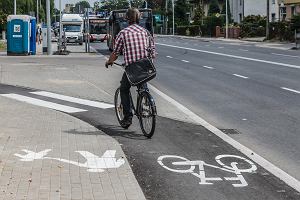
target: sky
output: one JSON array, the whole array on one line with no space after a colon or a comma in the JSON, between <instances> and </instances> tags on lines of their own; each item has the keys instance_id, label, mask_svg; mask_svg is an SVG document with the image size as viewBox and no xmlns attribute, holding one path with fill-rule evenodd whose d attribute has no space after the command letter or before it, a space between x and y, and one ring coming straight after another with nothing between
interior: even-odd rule
<instances>
[{"instance_id":1,"label":"sky","mask_svg":"<svg viewBox=\"0 0 300 200\"><path fill-rule=\"evenodd\" d=\"M81 0L61 0L62 4L62 9L66 8L65 7L65 4L74 4L74 5ZM59 0L55 0L55 6L58 10L59 6ZM85 0L89 2L92 7L94 3L94 2L98 0Z\"/></svg>"}]
</instances>

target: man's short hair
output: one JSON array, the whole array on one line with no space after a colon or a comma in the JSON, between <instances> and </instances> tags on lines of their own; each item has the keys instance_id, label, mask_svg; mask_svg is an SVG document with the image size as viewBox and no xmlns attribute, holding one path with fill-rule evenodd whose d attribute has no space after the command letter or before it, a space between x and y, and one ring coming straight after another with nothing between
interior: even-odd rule
<instances>
[{"instance_id":1,"label":"man's short hair","mask_svg":"<svg viewBox=\"0 0 300 200\"><path fill-rule=\"evenodd\" d=\"M129 8L126 13L126 17L128 21L129 19L129 23L137 23L138 25L140 17L140 13L138 9L136 8Z\"/></svg>"}]
</instances>

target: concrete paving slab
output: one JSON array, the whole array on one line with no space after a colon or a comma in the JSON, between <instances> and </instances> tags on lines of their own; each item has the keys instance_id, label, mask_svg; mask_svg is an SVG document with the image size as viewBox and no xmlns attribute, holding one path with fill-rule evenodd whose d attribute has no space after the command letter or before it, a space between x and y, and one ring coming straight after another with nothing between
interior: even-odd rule
<instances>
[{"instance_id":1,"label":"concrete paving slab","mask_svg":"<svg viewBox=\"0 0 300 200\"><path fill-rule=\"evenodd\" d=\"M34 200L47 199L93 199L97 200L102 199L145 199L144 195L139 186L134 176L127 160L118 142L92 126L82 121L68 115L44 108L8 99L4 97L0 97L0 110L1 114L0 123L0 199L30 199ZM117 154L113 155L122 164L118 167L110 165L111 159L108 155L101 158L100 156L108 150L113 150ZM98 162L99 167L92 167L96 159L103 159L107 162L102 169L101 165L102 160ZM91 164L85 165L83 164L91 159Z\"/></svg>"}]
</instances>

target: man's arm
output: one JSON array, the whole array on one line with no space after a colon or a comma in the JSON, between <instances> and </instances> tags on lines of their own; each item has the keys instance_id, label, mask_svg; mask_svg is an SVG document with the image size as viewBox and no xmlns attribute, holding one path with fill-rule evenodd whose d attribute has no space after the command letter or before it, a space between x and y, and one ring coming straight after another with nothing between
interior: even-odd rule
<instances>
[{"instance_id":1,"label":"man's arm","mask_svg":"<svg viewBox=\"0 0 300 200\"><path fill-rule=\"evenodd\" d=\"M105 64L106 68L108 68L108 65L112 65L114 61L119 57L117 56L121 53L120 52L123 48L123 34L120 32L117 36L115 42L115 44L114 49L111 55L110 56L109 60L107 60Z\"/></svg>"},{"instance_id":2,"label":"man's arm","mask_svg":"<svg viewBox=\"0 0 300 200\"><path fill-rule=\"evenodd\" d=\"M110 55L110 56L108 60L107 60L105 64L106 68L108 68L108 66L113 64L114 62L118 57L114 52Z\"/></svg>"}]
</instances>

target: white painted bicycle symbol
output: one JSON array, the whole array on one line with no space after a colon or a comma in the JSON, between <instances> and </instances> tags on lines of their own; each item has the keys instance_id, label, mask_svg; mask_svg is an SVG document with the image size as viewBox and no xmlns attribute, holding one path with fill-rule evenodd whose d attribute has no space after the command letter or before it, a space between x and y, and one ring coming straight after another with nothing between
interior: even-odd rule
<instances>
[{"instance_id":1,"label":"white painted bicycle symbol","mask_svg":"<svg viewBox=\"0 0 300 200\"><path fill-rule=\"evenodd\" d=\"M159 157L157 161L161 166L170 171L178 173L189 173L195 176L200 179L199 185L213 185L212 181L224 181L222 180L231 181L238 181L238 183L231 184L235 187L242 187L249 186L245 179L242 173L254 173L257 169L256 165L251 161L245 158L239 156L233 155L219 155L215 157L216 162L222 167L209 164L203 161L199 160L191 161L183 157L175 155L164 155ZM220 177L206 177L205 166L212 168L217 169L235 174L235 176L231 177L224 177L224 180ZM240 162L230 162L229 165L224 164L225 159L230 160L235 159L239 159L243 164L243 170L237 166L241 166ZM245 164L247 165L247 168L244 168Z\"/></svg>"}]
</instances>

